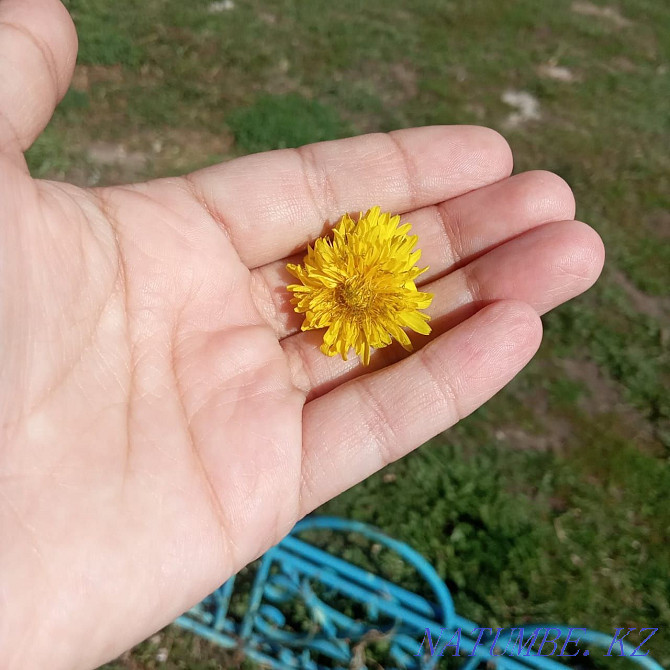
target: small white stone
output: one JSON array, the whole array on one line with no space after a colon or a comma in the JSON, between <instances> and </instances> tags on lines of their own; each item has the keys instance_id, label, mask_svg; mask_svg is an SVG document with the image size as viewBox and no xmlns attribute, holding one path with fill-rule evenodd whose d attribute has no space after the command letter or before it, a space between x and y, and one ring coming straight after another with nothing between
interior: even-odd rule
<instances>
[{"instance_id":1,"label":"small white stone","mask_svg":"<svg viewBox=\"0 0 670 670\"><path fill-rule=\"evenodd\" d=\"M632 22L628 19L621 15L619 11L614 7L596 5L587 1L576 0L571 7L572 11L581 15L605 19L620 28L630 26Z\"/></svg>"},{"instance_id":2,"label":"small white stone","mask_svg":"<svg viewBox=\"0 0 670 670\"><path fill-rule=\"evenodd\" d=\"M502 94L502 101L516 109L516 111L510 114L505 121L506 126L512 128L518 127L529 121L541 119L539 101L528 92L508 90Z\"/></svg>"},{"instance_id":3,"label":"small white stone","mask_svg":"<svg viewBox=\"0 0 670 670\"><path fill-rule=\"evenodd\" d=\"M157 652L155 658L156 661L160 663L164 663L168 660L169 654L168 649L164 647L161 647Z\"/></svg>"},{"instance_id":4,"label":"small white stone","mask_svg":"<svg viewBox=\"0 0 670 670\"><path fill-rule=\"evenodd\" d=\"M235 3L231 0L217 0L209 5L208 11L211 13L221 13L225 11L229 11L235 8Z\"/></svg>"},{"instance_id":5,"label":"small white stone","mask_svg":"<svg viewBox=\"0 0 670 670\"><path fill-rule=\"evenodd\" d=\"M565 67L548 64L547 65L543 65L538 68L541 75L558 81L569 83L575 81L575 76L569 69Z\"/></svg>"}]
</instances>

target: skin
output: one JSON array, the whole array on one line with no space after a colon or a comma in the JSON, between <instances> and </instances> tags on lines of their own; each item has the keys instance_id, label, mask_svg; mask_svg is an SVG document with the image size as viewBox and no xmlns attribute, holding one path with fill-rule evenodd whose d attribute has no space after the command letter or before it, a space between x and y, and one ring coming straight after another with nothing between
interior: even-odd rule
<instances>
[{"instance_id":1,"label":"skin","mask_svg":"<svg viewBox=\"0 0 670 670\"><path fill-rule=\"evenodd\" d=\"M542 338L539 315L588 289L602 270L604 251L597 233L574 218L574 201L568 185L551 173L533 172L510 177L513 159L504 139L489 129L470 127L437 127L403 130L245 157L186 176L127 186L88 190L30 178L22 154L40 133L69 84L76 56L76 36L69 16L58 0L0 0L0 553L0 668L92 668L115 656L172 620L285 535L304 514L450 427L501 389L533 356ZM300 333L301 318L290 310L285 264L343 213L364 210L375 203L413 223L429 272L422 276L422 288L435 294L431 338L418 338L412 356L395 346L374 353L369 369L319 353L320 332Z\"/></svg>"}]
</instances>

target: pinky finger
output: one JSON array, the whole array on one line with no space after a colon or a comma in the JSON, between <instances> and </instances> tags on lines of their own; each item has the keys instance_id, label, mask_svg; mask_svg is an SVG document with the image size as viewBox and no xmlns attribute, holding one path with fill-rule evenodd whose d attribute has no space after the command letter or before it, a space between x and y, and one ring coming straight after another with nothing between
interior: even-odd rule
<instances>
[{"instance_id":1,"label":"pinky finger","mask_svg":"<svg viewBox=\"0 0 670 670\"><path fill-rule=\"evenodd\" d=\"M539 347L542 331L540 319L531 307L519 301L500 301L487 306L469 319L438 338L408 358L391 366L348 382L307 404L303 413L302 513L306 513L419 446L472 412L505 386L530 360Z\"/></svg>"}]
</instances>

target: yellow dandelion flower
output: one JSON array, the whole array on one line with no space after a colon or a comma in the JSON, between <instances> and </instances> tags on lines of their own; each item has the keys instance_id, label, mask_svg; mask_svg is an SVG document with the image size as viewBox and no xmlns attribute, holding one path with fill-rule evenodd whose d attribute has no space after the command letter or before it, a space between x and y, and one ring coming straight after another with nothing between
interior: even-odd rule
<instances>
[{"instance_id":1,"label":"yellow dandelion flower","mask_svg":"<svg viewBox=\"0 0 670 670\"><path fill-rule=\"evenodd\" d=\"M352 347L366 366L369 362L371 348L378 349L389 345L395 338L407 351L413 348L404 327L425 335L432 331L427 323L430 317L419 310L427 308L432 300L433 295L417 291L415 279L429 268L419 269L416 265L422 252L414 249L419 238L409 234L411 224L399 225L400 217L380 212L380 207L374 207L355 221L345 214L335 226L332 238L319 238L309 247L302 265L288 264L287 269L300 283L287 286L294 294L292 300L296 312L305 314L302 330L327 328L320 351L330 356L340 354L345 361Z\"/></svg>"}]
</instances>

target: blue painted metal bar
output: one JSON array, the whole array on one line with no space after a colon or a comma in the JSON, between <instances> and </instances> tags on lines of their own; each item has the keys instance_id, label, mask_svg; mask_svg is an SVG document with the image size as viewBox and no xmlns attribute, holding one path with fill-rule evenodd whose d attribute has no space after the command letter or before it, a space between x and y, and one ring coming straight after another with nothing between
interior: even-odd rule
<instances>
[{"instance_id":1,"label":"blue painted metal bar","mask_svg":"<svg viewBox=\"0 0 670 670\"><path fill-rule=\"evenodd\" d=\"M220 593L220 598L217 604L217 608L216 617L214 623L214 628L218 630L224 627L233 591L235 583L236 577L234 576L227 580L224 584L216 593Z\"/></svg>"},{"instance_id":2,"label":"blue painted metal bar","mask_svg":"<svg viewBox=\"0 0 670 670\"><path fill-rule=\"evenodd\" d=\"M290 551L296 555L310 560L323 567L331 568L341 574L345 575L351 580L367 588L375 590L383 589L393 598L414 609L418 614L434 617L439 615L434 605L423 598L364 570L305 542L289 536L281 544L281 549ZM445 596L449 604L445 619L445 624L454 617L453 605L449 593Z\"/></svg>"}]
</instances>

